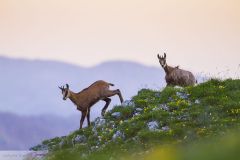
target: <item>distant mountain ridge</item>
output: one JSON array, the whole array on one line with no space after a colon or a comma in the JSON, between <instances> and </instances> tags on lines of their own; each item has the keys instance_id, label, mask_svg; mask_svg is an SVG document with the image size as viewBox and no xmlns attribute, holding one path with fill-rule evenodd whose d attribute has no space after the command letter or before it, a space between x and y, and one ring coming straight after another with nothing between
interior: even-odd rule
<instances>
[{"instance_id":1,"label":"distant mountain ridge","mask_svg":"<svg viewBox=\"0 0 240 160\"><path fill-rule=\"evenodd\" d=\"M52 115L29 116L20 116L10 113L4 113L0 112L0 150L25 150L29 149L32 145L36 145L41 141L46 138L52 138L56 136L63 136L64 134L68 134L79 126L78 122L79 122L78 115L66 118L61 117Z\"/></svg>"},{"instance_id":2,"label":"distant mountain ridge","mask_svg":"<svg viewBox=\"0 0 240 160\"><path fill-rule=\"evenodd\" d=\"M68 116L76 112L76 108L72 105L70 101L63 101L61 94L57 86L68 83L73 91L79 91L88 86L95 81L100 79L108 81L115 84L115 88L119 88L122 92L124 99L128 99L135 94L140 88L161 88L165 83L163 78L164 74L162 68L149 67L133 62L117 61L107 62L93 67L87 68L61 62L53 61L34 60L16 59L8 58L0 56L0 71L1 75L0 80L1 87L0 98L0 111L13 113L21 115L35 115L50 114L64 116ZM112 106L120 103L117 98L113 98ZM100 108L96 107L93 110L93 116ZM102 107L103 103L97 106Z\"/></svg>"},{"instance_id":3,"label":"distant mountain ridge","mask_svg":"<svg viewBox=\"0 0 240 160\"><path fill-rule=\"evenodd\" d=\"M136 63L119 61L108 62L89 68L82 67L61 62L36 60L14 59L3 57L0 56L0 82L1 86L0 99L0 150L12 150L27 149L31 146L35 145L41 141L41 140L63 135L68 134L79 127L79 119L81 113L77 111L75 107L69 100L65 101L62 100L62 96L58 86L68 83L73 91L80 91L95 81L101 79L115 84L115 88L119 88L122 92L125 100L136 94L139 89L145 87L160 87L164 84L161 81L163 74L162 70L159 68L147 67ZM104 106L104 102L100 102L92 108L91 121L100 115L100 110ZM115 104L120 104L118 97L112 97L113 100L109 108L110 108Z\"/></svg>"}]
</instances>

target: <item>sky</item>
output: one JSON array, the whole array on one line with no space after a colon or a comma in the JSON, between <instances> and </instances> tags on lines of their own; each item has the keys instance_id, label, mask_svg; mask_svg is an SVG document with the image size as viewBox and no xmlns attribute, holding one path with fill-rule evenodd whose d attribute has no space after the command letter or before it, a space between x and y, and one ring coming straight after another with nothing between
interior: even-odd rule
<instances>
[{"instance_id":1,"label":"sky","mask_svg":"<svg viewBox=\"0 0 240 160\"><path fill-rule=\"evenodd\" d=\"M0 55L17 58L52 60L61 61L88 67L96 65L106 61L115 60L124 60L138 62L150 66L155 66L160 67L156 56L159 52L159 54L167 53L167 63L174 66L178 65L182 68L190 70L196 73L202 73L214 76L221 74L221 76L240 76L240 0L20 0L0 0Z\"/></svg>"}]
</instances>

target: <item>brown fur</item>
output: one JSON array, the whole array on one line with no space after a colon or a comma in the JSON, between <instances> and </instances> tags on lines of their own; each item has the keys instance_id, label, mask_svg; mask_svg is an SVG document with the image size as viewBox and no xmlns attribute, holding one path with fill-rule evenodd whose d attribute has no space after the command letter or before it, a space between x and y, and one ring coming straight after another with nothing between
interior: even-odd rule
<instances>
[{"instance_id":1,"label":"brown fur","mask_svg":"<svg viewBox=\"0 0 240 160\"><path fill-rule=\"evenodd\" d=\"M166 74L165 79L168 87L170 85L177 86L175 85L183 86L187 86L194 85L196 82L196 80L194 76L191 72L185 70L179 69L179 66L173 67L167 65L166 60L166 55L165 52L163 57L162 57L158 55L158 57L159 61L163 68Z\"/></svg>"},{"instance_id":2,"label":"brown fur","mask_svg":"<svg viewBox=\"0 0 240 160\"><path fill-rule=\"evenodd\" d=\"M67 88L62 87L58 87L64 92L68 91L67 97L63 97L66 101L66 98L68 98L76 105L78 110L82 112L82 114L80 122L80 130L82 127L82 125L86 116L87 116L88 124L89 126L90 124L90 108L100 100L102 100L106 102L106 103L102 110L102 116L104 116L104 114L107 108L111 101L111 100L109 97L116 95L118 95L122 104L123 100L121 93L119 89L115 90L109 90L109 86L113 86L113 84L105 82L106 81L99 80L94 83L87 88L84 89L78 93L75 93L68 88L68 84L67 87Z\"/></svg>"}]
</instances>

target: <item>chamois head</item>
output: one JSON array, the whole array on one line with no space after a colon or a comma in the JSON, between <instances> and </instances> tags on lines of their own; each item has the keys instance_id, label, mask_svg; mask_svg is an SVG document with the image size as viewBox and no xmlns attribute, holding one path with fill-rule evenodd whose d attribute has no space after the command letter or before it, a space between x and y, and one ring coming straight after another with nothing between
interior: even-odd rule
<instances>
[{"instance_id":1,"label":"chamois head","mask_svg":"<svg viewBox=\"0 0 240 160\"><path fill-rule=\"evenodd\" d=\"M63 97L63 100L67 100L65 99L69 98L70 94L69 90L69 86L70 85L66 84L66 88L63 86L58 88L61 89Z\"/></svg>"},{"instance_id":2,"label":"chamois head","mask_svg":"<svg viewBox=\"0 0 240 160\"><path fill-rule=\"evenodd\" d=\"M159 62L163 68L166 67L166 53L164 53L164 56L159 56L159 54L157 55L159 60Z\"/></svg>"}]
</instances>

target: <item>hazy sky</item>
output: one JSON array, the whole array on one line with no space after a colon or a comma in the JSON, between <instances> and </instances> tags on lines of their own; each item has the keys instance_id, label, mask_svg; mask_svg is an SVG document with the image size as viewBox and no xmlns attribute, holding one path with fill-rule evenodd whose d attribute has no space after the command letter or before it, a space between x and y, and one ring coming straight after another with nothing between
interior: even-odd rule
<instances>
[{"instance_id":1,"label":"hazy sky","mask_svg":"<svg viewBox=\"0 0 240 160\"><path fill-rule=\"evenodd\" d=\"M178 65L183 68L189 69L195 72L201 72L210 73L216 75L218 71L226 71L229 67L231 75L235 74L240 63L240 0L129 0L26 0L0 0L0 55L34 59L47 59L64 61L84 66L92 66L108 60L127 60L139 62L148 65L160 67L156 58L157 53L167 52L167 64Z\"/></svg>"}]
</instances>

